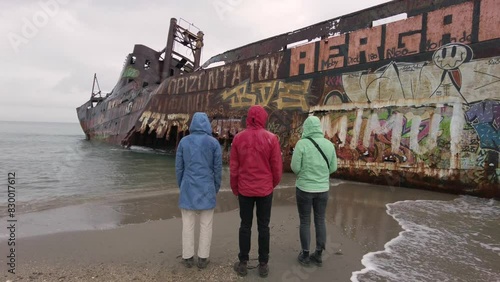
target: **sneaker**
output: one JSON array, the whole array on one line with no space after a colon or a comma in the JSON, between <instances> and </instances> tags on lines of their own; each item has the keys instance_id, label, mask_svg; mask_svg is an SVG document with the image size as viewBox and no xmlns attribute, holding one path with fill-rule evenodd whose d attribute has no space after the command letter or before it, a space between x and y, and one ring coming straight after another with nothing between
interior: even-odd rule
<instances>
[{"instance_id":1,"label":"sneaker","mask_svg":"<svg viewBox=\"0 0 500 282\"><path fill-rule=\"evenodd\" d=\"M247 261L239 261L234 264L234 269L237 274L242 277L246 276L247 274Z\"/></svg>"},{"instance_id":2,"label":"sneaker","mask_svg":"<svg viewBox=\"0 0 500 282\"><path fill-rule=\"evenodd\" d=\"M191 258L185 259L183 259L183 263L186 268L191 268L194 264L194 259L192 256Z\"/></svg>"},{"instance_id":3,"label":"sneaker","mask_svg":"<svg viewBox=\"0 0 500 282\"><path fill-rule=\"evenodd\" d=\"M310 264L310 260L309 253L307 252L301 251L298 257L298 262L304 266L309 266Z\"/></svg>"},{"instance_id":4,"label":"sneaker","mask_svg":"<svg viewBox=\"0 0 500 282\"><path fill-rule=\"evenodd\" d=\"M203 269L206 268L209 262L209 259L207 258L198 258L198 262L197 265L199 269Z\"/></svg>"},{"instance_id":5,"label":"sneaker","mask_svg":"<svg viewBox=\"0 0 500 282\"><path fill-rule=\"evenodd\" d=\"M263 278L267 277L269 272L269 268L268 264L264 262L260 262L258 267L259 275L259 276Z\"/></svg>"},{"instance_id":6,"label":"sneaker","mask_svg":"<svg viewBox=\"0 0 500 282\"><path fill-rule=\"evenodd\" d=\"M322 265L322 256L321 252L315 251L310 257L310 261L319 267L323 266Z\"/></svg>"}]
</instances>

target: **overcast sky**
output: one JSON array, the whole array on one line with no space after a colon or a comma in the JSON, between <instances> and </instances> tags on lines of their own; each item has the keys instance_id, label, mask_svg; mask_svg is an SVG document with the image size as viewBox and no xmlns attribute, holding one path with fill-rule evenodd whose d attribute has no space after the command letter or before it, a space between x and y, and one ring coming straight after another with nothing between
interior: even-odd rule
<instances>
[{"instance_id":1,"label":"overcast sky","mask_svg":"<svg viewBox=\"0 0 500 282\"><path fill-rule=\"evenodd\" d=\"M91 0L32 0L14 1L0 0L0 42L1 64L0 121L78 122L75 109L89 99L92 84L93 74L97 73L101 88L107 94L116 83L127 54L132 51L134 44L143 44L157 50L164 49L170 18L183 18L200 28L205 34L205 44L201 61L206 61L212 56L249 43L382 3L388 0L190 0L154 0L148 1L126 0L115 1Z\"/></svg>"}]
</instances>

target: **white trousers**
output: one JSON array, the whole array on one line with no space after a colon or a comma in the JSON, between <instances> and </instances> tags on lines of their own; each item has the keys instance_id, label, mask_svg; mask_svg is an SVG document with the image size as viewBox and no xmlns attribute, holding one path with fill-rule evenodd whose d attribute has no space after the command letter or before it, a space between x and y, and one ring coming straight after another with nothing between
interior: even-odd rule
<instances>
[{"instance_id":1,"label":"white trousers","mask_svg":"<svg viewBox=\"0 0 500 282\"><path fill-rule=\"evenodd\" d=\"M198 251L198 258L208 258L209 256L212 236L212 229L213 217L214 209L206 210L199 210L201 211L181 209L183 226L182 231L182 255L183 259L187 259L194 256L194 234L195 228L196 214L199 213L200 221L200 229Z\"/></svg>"}]
</instances>

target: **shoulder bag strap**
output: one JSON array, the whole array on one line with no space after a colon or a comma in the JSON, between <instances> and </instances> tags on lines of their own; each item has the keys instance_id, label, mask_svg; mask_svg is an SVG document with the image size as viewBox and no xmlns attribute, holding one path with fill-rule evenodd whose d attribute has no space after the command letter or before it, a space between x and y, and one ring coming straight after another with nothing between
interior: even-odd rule
<instances>
[{"instance_id":1,"label":"shoulder bag strap","mask_svg":"<svg viewBox=\"0 0 500 282\"><path fill-rule=\"evenodd\" d=\"M319 146L312 138L308 137L305 137L310 140L318 150L319 151L326 162L329 169L330 169L329 162L327 158Z\"/></svg>"}]
</instances>

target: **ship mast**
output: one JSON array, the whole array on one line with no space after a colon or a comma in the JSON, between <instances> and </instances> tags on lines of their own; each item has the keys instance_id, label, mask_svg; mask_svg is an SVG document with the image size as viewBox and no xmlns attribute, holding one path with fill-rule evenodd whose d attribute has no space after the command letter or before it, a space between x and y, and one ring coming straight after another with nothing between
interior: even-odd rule
<instances>
[{"instance_id":1,"label":"ship mast","mask_svg":"<svg viewBox=\"0 0 500 282\"><path fill-rule=\"evenodd\" d=\"M172 18L170 22L170 26L166 44L162 69L161 74L161 79L162 81L168 77L184 73L192 72L200 67L201 52L203 45L203 41L204 33L198 29L192 24L185 22L189 25L187 29L177 24L177 19ZM196 34L190 28L197 29ZM183 50L185 54L180 54Z\"/></svg>"},{"instance_id":2,"label":"ship mast","mask_svg":"<svg viewBox=\"0 0 500 282\"><path fill-rule=\"evenodd\" d=\"M94 106L94 103L98 103L100 102L104 99L101 94L101 90L99 84L96 73L94 75L92 89L90 101L90 105L93 109ZM97 85L98 92L95 92L95 86Z\"/></svg>"}]
</instances>

